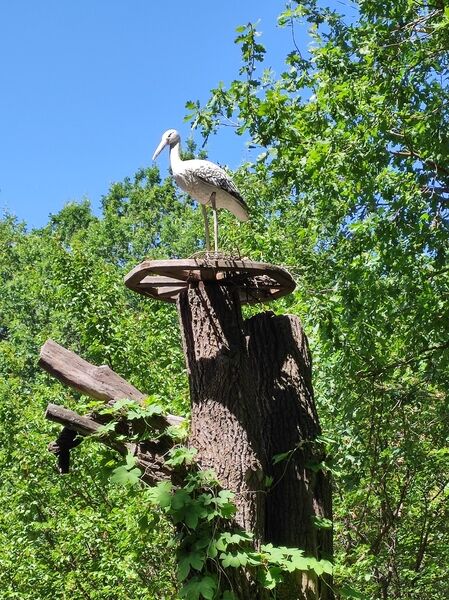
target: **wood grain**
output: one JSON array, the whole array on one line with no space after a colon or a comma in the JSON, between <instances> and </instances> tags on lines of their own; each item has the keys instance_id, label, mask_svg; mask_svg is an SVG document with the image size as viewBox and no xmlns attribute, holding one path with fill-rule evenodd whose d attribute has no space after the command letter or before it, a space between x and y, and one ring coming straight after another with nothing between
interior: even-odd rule
<instances>
[{"instance_id":1,"label":"wood grain","mask_svg":"<svg viewBox=\"0 0 449 600\"><path fill-rule=\"evenodd\" d=\"M245 259L239 259L208 257L204 258L160 260L146 260L139 264L125 276L125 285L137 293L168 302L176 302L181 291L189 287L195 287L199 282L218 283L224 286L235 287L238 291L241 304L251 304L270 301L291 293L295 288L295 283L288 271L280 267L266 263L252 261Z\"/></svg>"}]
</instances>

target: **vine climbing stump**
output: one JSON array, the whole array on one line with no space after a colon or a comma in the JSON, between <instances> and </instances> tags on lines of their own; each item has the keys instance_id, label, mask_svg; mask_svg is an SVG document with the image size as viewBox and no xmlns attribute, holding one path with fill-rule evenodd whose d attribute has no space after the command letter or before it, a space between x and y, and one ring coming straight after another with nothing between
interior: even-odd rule
<instances>
[{"instance_id":1,"label":"vine climbing stump","mask_svg":"<svg viewBox=\"0 0 449 600\"><path fill-rule=\"evenodd\" d=\"M302 549L306 556L329 559L332 554L332 531L314 526L321 519L332 519L330 477L321 467L325 457L319 438L321 431L314 400L311 379L311 359L306 337L297 316L279 315L266 311L244 320L240 305L268 302L293 292L295 284L290 274L280 266L212 254L196 258L165 260L147 260L135 267L125 278L126 286L140 294L177 305L190 390L191 424L188 443L197 451L196 459L203 469L213 469L221 485L235 494L235 523L252 534L255 546L269 544ZM334 600L328 577L319 580L314 573L294 572L285 574L277 590L278 600ZM265 600L270 596L249 569L227 575L239 600Z\"/></svg>"},{"instance_id":2,"label":"vine climbing stump","mask_svg":"<svg viewBox=\"0 0 449 600\"><path fill-rule=\"evenodd\" d=\"M251 304L273 300L291 293L295 288L295 282L289 273L281 267L261 262L256 262L246 259L223 257L219 256L212 257L164 260L146 260L135 267L125 278L125 285L137 293L160 300L174 303L182 290L195 286L198 282L217 283L223 286L232 286L238 288L240 304Z\"/></svg>"}]
</instances>

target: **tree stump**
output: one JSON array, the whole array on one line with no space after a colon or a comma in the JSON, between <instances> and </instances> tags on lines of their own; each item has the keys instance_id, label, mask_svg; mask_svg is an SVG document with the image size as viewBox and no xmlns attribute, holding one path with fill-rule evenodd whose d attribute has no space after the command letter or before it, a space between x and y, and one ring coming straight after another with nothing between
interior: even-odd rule
<instances>
[{"instance_id":1,"label":"tree stump","mask_svg":"<svg viewBox=\"0 0 449 600\"><path fill-rule=\"evenodd\" d=\"M322 446L315 440L320 431L311 382L311 360L306 337L297 317L290 315L277 316L266 311L244 321L241 312L241 303L266 301L293 291L294 283L289 274L278 267L245 261L191 259L187 261L146 261L134 269L125 280L127 286L141 293L167 301L177 301L190 386L192 414L190 445L197 449L200 467L214 469L222 486L236 493L237 521L244 529L253 533L256 545L264 543L303 549L308 556L332 558L332 531L316 527L316 517L332 518L330 479L322 467L324 457ZM328 579L316 579L309 572L288 576L276 595L281 599L331 600L333 596ZM264 592L247 574L233 581L242 600L266 597ZM286 453L285 460L275 463L274 456Z\"/></svg>"}]
</instances>

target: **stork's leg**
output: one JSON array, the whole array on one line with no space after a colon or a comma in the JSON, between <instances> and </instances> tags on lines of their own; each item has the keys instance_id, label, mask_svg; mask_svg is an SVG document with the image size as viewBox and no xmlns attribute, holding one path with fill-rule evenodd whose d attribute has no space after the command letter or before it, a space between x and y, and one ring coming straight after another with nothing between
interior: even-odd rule
<instances>
[{"instance_id":1,"label":"stork's leg","mask_svg":"<svg viewBox=\"0 0 449 600\"><path fill-rule=\"evenodd\" d=\"M211 195L210 200L213 212L214 224L214 250L216 254L218 251L218 220L216 206L216 194L214 191Z\"/></svg>"},{"instance_id":2,"label":"stork's leg","mask_svg":"<svg viewBox=\"0 0 449 600\"><path fill-rule=\"evenodd\" d=\"M208 217L205 205L201 204L201 207L204 220L205 228L205 241L206 251L210 253L210 239L209 226Z\"/></svg>"}]
</instances>

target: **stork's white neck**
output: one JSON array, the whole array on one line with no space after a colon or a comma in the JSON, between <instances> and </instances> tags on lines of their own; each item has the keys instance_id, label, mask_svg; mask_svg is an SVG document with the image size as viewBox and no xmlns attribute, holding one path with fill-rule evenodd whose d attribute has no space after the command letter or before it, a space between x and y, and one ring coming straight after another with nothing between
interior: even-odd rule
<instances>
[{"instance_id":1,"label":"stork's white neck","mask_svg":"<svg viewBox=\"0 0 449 600\"><path fill-rule=\"evenodd\" d=\"M180 165L182 161L180 155L180 142L177 142L176 144L170 147L170 153L169 151L170 160L170 164L172 168L172 170L175 170L177 165Z\"/></svg>"}]
</instances>

